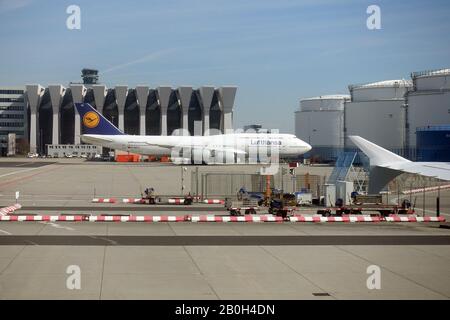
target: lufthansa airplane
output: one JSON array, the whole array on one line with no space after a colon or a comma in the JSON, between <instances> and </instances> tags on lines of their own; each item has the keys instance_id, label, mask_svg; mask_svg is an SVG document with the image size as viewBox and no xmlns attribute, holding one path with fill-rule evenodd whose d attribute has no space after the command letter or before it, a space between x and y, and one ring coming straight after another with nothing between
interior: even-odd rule
<instances>
[{"instance_id":1,"label":"lufthansa airplane","mask_svg":"<svg viewBox=\"0 0 450 320\"><path fill-rule=\"evenodd\" d=\"M87 143L143 155L177 155L186 162L195 163L212 163L211 159L220 163L217 159L229 159L222 162L230 163L235 161L239 158L263 150L269 158L272 154L278 154L279 158L295 157L311 150L311 145L299 139L295 135L289 134L261 133L237 133L206 136L153 136L131 135L125 134L115 126L88 103L76 103L75 105L79 113L85 133L81 135L81 141Z\"/></svg>"}]
</instances>

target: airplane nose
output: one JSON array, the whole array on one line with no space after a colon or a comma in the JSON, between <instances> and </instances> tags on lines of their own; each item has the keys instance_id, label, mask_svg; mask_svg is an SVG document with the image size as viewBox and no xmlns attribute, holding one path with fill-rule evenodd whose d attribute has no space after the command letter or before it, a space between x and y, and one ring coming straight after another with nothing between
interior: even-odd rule
<instances>
[{"instance_id":1,"label":"airplane nose","mask_svg":"<svg viewBox=\"0 0 450 320\"><path fill-rule=\"evenodd\" d=\"M311 150L312 148L312 146L307 143L305 143L306 151L307 152Z\"/></svg>"}]
</instances>

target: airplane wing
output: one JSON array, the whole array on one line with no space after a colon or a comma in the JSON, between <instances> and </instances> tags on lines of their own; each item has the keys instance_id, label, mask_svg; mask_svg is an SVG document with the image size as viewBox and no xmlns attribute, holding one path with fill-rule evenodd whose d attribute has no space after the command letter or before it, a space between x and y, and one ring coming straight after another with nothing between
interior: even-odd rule
<instances>
[{"instance_id":1,"label":"airplane wing","mask_svg":"<svg viewBox=\"0 0 450 320\"><path fill-rule=\"evenodd\" d=\"M382 165L383 167L395 170L411 173L418 174L426 176L433 177L444 180L450 180L450 163L440 162L410 162L408 163L395 163Z\"/></svg>"},{"instance_id":2,"label":"airplane wing","mask_svg":"<svg viewBox=\"0 0 450 320\"><path fill-rule=\"evenodd\" d=\"M350 136L351 141L369 157L371 166L376 166L393 170L423 175L426 176L433 177L444 180L450 180L450 163L438 162L412 162L389 151L373 143L358 136Z\"/></svg>"},{"instance_id":3,"label":"airplane wing","mask_svg":"<svg viewBox=\"0 0 450 320\"><path fill-rule=\"evenodd\" d=\"M378 192L392 179L403 172L417 174L444 180L450 180L450 163L438 162L413 162L402 157L358 136L349 136L352 142L363 152L369 157L371 169L369 184L369 190L372 192Z\"/></svg>"}]
</instances>

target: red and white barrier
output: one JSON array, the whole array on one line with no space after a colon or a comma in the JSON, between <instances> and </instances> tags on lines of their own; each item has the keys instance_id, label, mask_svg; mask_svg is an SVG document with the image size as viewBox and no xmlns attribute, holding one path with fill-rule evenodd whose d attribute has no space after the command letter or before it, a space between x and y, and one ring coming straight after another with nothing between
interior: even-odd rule
<instances>
[{"instance_id":1,"label":"red and white barrier","mask_svg":"<svg viewBox=\"0 0 450 320\"><path fill-rule=\"evenodd\" d=\"M426 192L430 192L435 191L448 189L450 188L450 184L447 185L437 186L421 188L413 189L409 190L405 190L404 189L403 194L413 194Z\"/></svg>"},{"instance_id":2,"label":"red and white barrier","mask_svg":"<svg viewBox=\"0 0 450 320\"><path fill-rule=\"evenodd\" d=\"M183 198L169 198L168 201L169 204L184 204L185 199Z\"/></svg>"},{"instance_id":3,"label":"red and white barrier","mask_svg":"<svg viewBox=\"0 0 450 320\"><path fill-rule=\"evenodd\" d=\"M0 215L7 215L12 213L17 210L21 208L21 206L20 204L16 204L11 206L0 208Z\"/></svg>"},{"instance_id":4,"label":"red and white barrier","mask_svg":"<svg viewBox=\"0 0 450 320\"><path fill-rule=\"evenodd\" d=\"M51 215L11 215L7 216L0 216L0 221L21 222L40 221L38 222L45 221L52 222L59 221L74 222L78 222L85 221L86 217L82 215L71 216L59 215L49 216Z\"/></svg>"},{"instance_id":5,"label":"red and white barrier","mask_svg":"<svg viewBox=\"0 0 450 320\"><path fill-rule=\"evenodd\" d=\"M258 211L262 208L258 207L241 207L243 208L237 207L231 207L227 209L230 211L240 211L251 210ZM288 211L292 211L290 208Z\"/></svg>"},{"instance_id":6,"label":"red and white barrier","mask_svg":"<svg viewBox=\"0 0 450 320\"><path fill-rule=\"evenodd\" d=\"M132 215L128 216L89 216L88 219L89 222L182 222L187 221L185 216L135 216Z\"/></svg>"},{"instance_id":7,"label":"red and white barrier","mask_svg":"<svg viewBox=\"0 0 450 320\"><path fill-rule=\"evenodd\" d=\"M224 200L214 199L206 199L202 201L204 202L202 203L209 204L224 204L225 202Z\"/></svg>"},{"instance_id":8,"label":"red and white barrier","mask_svg":"<svg viewBox=\"0 0 450 320\"><path fill-rule=\"evenodd\" d=\"M191 222L252 222L256 223L261 222L283 222L283 218L270 215L263 215L259 216L257 215L235 216L224 216L206 215L201 216L191 216L190 219Z\"/></svg>"},{"instance_id":9,"label":"red and white barrier","mask_svg":"<svg viewBox=\"0 0 450 320\"><path fill-rule=\"evenodd\" d=\"M0 221L20 222L31 221L65 222L83 222L81 221L90 222L181 222L188 221L191 219L187 216L123 216L119 215L105 216L97 216L75 215L71 216L67 215L18 215L13 216L12 215L8 216L0 216Z\"/></svg>"},{"instance_id":10,"label":"red and white barrier","mask_svg":"<svg viewBox=\"0 0 450 320\"><path fill-rule=\"evenodd\" d=\"M32 215L0 215L0 222L14 222L37 221L60 222L145 222L149 223L160 222L219 222L223 223L230 222L245 222L249 223L272 222L293 222L304 223L308 222L315 223L328 223L339 222L344 223L371 222L375 223L380 222L445 222L445 218L441 217L436 217L392 216L384 218L377 217L359 216L326 217L316 216L293 216L285 218L269 215L224 216L208 215L189 216L191 215L179 216L154 216L148 215L144 216L124 215L102 215L98 216L92 215Z\"/></svg>"},{"instance_id":11,"label":"red and white barrier","mask_svg":"<svg viewBox=\"0 0 450 320\"><path fill-rule=\"evenodd\" d=\"M114 198L94 198L93 200L92 198L92 203L116 203L116 199Z\"/></svg>"},{"instance_id":12,"label":"red and white barrier","mask_svg":"<svg viewBox=\"0 0 450 320\"><path fill-rule=\"evenodd\" d=\"M295 215L297 216L293 216L289 217L289 221L292 222L312 222L316 223L329 222L379 222L383 220L379 217L359 216L360 215L354 216L331 217L313 216L307 216Z\"/></svg>"},{"instance_id":13,"label":"red and white barrier","mask_svg":"<svg viewBox=\"0 0 450 320\"><path fill-rule=\"evenodd\" d=\"M123 204L124 203L127 203L140 204L144 202L142 198L129 198L125 199L122 199Z\"/></svg>"},{"instance_id":14,"label":"red and white barrier","mask_svg":"<svg viewBox=\"0 0 450 320\"><path fill-rule=\"evenodd\" d=\"M393 216L386 217L385 220L387 222L445 222L445 218L441 217L426 217L406 216L397 216L393 215Z\"/></svg>"}]
</instances>

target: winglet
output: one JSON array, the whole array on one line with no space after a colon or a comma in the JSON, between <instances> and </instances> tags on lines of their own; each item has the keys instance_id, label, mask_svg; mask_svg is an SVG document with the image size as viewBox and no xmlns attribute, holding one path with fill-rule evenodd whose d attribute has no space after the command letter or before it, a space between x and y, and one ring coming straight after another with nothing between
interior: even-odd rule
<instances>
[{"instance_id":1,"label":"winglet","mask_svg":"<svg viewBox=\"0 0 450 320\"><path fill-rule=\"evenodd\" d=\"M80 115L81 121L85 134L108 135L121 135L125 134L115 126L107 119L88 103L75 103L75 107Z\"/></svg>"},{"instance_id":2,"label":"winglet","mask_svg":"<svg viewBox=\"0 0 450 320\"><path fill-rule=\"evenodd\" d=\"M371 166L385 166L390 163L397 162L410 162L410 161L369 141L359 136L349 136L352 142L363 152L369 157Z\"/></svg>"}]
</instances>

